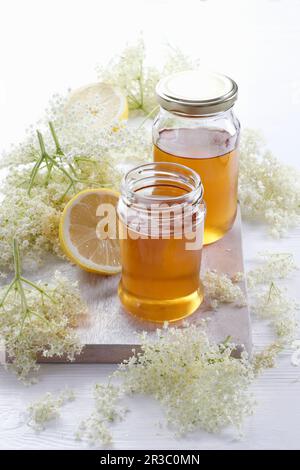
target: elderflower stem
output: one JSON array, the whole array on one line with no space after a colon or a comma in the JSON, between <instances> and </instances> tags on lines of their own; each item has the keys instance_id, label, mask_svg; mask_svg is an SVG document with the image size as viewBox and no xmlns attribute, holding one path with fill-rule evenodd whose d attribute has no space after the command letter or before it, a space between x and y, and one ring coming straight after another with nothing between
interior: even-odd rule
<instances>
[{"instance_id":1,"label":"elderflower stem","mask_svg":"<svg viewBox=\"0 0 300 470\"><path fill-rule=\"evenodd\" d=\"M15 270L15 275L13 280L6 292L5 297L6 298L10 290L16 282L20 293L20 294L23 299L25 305L27 305L26 297L22 283L29 285L36 290L47 297L52 301L55 302L47 292L38 285L28 279L23 277L21 272L22 270L21 265L19 248L18 243L16 237L13 240L13 254ZM3 302L3 299L0 305L2 306Z\"/></svg>"},{"instance_id":2,"label":"elderflower stem","mask_svg":"<svg viewBox=\"0 0 300 470\"><path fill-rule=\"evenodd\" d=\"M15 272L15 277L16 279L20 279L21 275L21 270L20 255L18 243L16 238L14 238L13 241L13 253Z\"/></svg>"},{"instance_id":3,"label":"elderflower stem","mask_svg":"<svg viewBox=\"0 0 300 470\"><path fill-rule=\"evenodd\" d=\"M28 311L28 307L25 293L22 285L21 278L21 268L20 255L18 243L16 238L14 238L13 241L13 254L15 270L15 282L19 293L21 298L21 302L23 313L26 315Z\"/></svg>"},{"instance_id":4,"label":"elderflower stem","mask_svg":"<svg viewBox=\"0 0 300 470\"><path fill-rule=\"evenodd\" d=\"M60 156L64 156L64 154L62 150L59 142L52 122L50 121L49 120L49 125L52 137L54 141L56 148L56 154Z\"/></svg>"},{"instance_id":5,"label":"elderflower stem","mask_svg":"<svg viewBox=\"0 0 300 470\"><path fill-rule=\"evenodd\" d=\"M19 283L21 270L20 263L20 257L18 245L17 241L14 237L13 242L13 253L14 265L15 273L14 277L12 281L9 285L0 303L0 307L2 307L9 293L13 287L17 284L17 288L20 293ZM23 296L22 298L22 303L23 301Z\"/></svg>"},{"instance_id":6,"label":"elderflower stem","mask_svg":"<svg viewBox=\"0 0 300 470\"><path fill-rule=\"evenodd\" d=\"M62 202L64 198L72 187L73 186L71 182L65 191L59 199L58 202Z\"/></svg>"},{"instance_id":7,"label":"elderflower stem","mask_svg":"<svg viewBox=\"0 0 300 470\"><path fill-rule=\"evenodd\" d=\"M73 166L68 162L68 166L76 178L76 179L72 177L68 171L63 167L61 158L64 154L59 143L54 127L52 122L49 122L50 131L54 141L56 149L54 156L50 156L46 151L44 140L42 135L38 130L37 132L40 148L41 153L40 157L34 166L31 173L28 191L29 196L33 187L38 172L41 168L43 161L47 170L47 175L45 180L44 185L47 186L51 177L51 174L54 168L58 169L71 182L68 186L61 199L63 199L68 192L72 187L75 188L75 183L79 181L77 181L78 176ZM60 159L60 164L55 160L58 155Z\"/></svg>"},{"instance_id":8,"label":"elderflower stem","mask_svg":"<svg viewBox=\"0 0 300 470\"><path fill-rule=\"evenodd\" d=\"M14 285L16 286L16 289L19 293L21 299L22 319L19 332L18 337L22 334L26 319L31 312L42 320L49 323L48 319L41 316L35 312L32 312L29 307L27 301L24 286L23 288L23 283L30 285L34 289L38 291L42 296L44 295L50 299L54 303L56 303L54 299L43 289L35 283L23 277L21 273L22 270L21 265L19 248L18 243L16 238L13 239L13 254L15 270L15 274L14 278L12 282L9 286L1 302L1 308L9 292Z\"/></svg>"},{"instance_id":9,"label":"elderflower stem","mask_svg":"<svg viewBox=\"0 0 300 470\"><path fill-rule=\"evenodd\" d=\"M49 125L52 137L54 141L56 149L56 155L58 155L60 159L61 164L62 162L62 158L60 157L64 156L64 152L63 152L56 133L53 123L50 121L49 120ZM74 175L75 176L77 177L77 175L76 171L73 166L70 162L67 162L68 166Z\"/></svg>"},{"instance_id":10,"label":"elderflower stem","mask_svg":"<svg viewBox=\"0 0 300 470\"><path fill-rule=\"evenodd\" d=\"M23 282L29 285L38 291L43 295L44 295L50 299L51 301L55 303L56 301L43 289L38 285L27 279L22 276L21 275L20 280Z\"/></svg>"},{"instance_id":11,"label":"elderflower stem","mask_svg":"<svg viewBox=\"0 0 300 470\"><path fill-rule=\"evenodd\" d=\"M10 291L15 284L15 279L13 279L13 280L9 285L0 303L0 307L2 307Z\"/></svg>"},{"instance_id":12,"label":"elderflower stem","mask_svg":"<svg viewBox=\"0 0 300 470\"><path fill-rule=\"evenodd\" d=\"M92 158L77 156L76 157L75 155L74 160L76 163L79 162L85 162L97 164L98 163L97 160L96 160Z\"/></svg>"},{"instance_id":13,"label":"elderflower stem","mask_svg":"<svg viewBox=\"0 0 300 470\"><path fill-rule=\"evenodd\" d=\"M41 154L39 158L33 168L30 176L30 180L28 188L28 195L30 195L32 187L33 187L36 176L39 170L41 165L45 159L45 148L43 140L41 133L37 130L37 134L41 151Z\"/></svg>"},{"instance_id":14,"label":"elderflower stem","mask_svg":"<svg viewBox=\"0 0 300 470\"><path fill-rule=\"evenodd\" d=\"M274 292L274 294L278 294L279 293L279 289L275 284L273 280L270 285L267 301L268 304L271 300L272 292Z\"/></svg>"},{"instance_id":15,"label":"elderflower stem","mask_svg":"<svg viewBox=\"0 0 300 470\"><path fill-rule=\"evenodd\" d=\"M138 100L133 94L129 93L127 94L129 95L127 95L129 99L131 99L136 105L136 109L139 109L140 107L140 102Z\"/></svg>"},{"instance_id":16,"label":"elderflower stem","mask_svg":"<svg viewBox=\"0 0 300 470\"><path fill-rule=\"evenodd\" d=\"M38 138L41 151L42 157L44 157L44 159L47 155L44 142L43 137L40 131L37 130L37 134Z\"/></svg>"},{"instance_id":17,"label":"elderflower stem","mask_svg":"<svg viewBox=\"0 0 300 470\"><path fill-rule=\"evenodd\" d=\"M143 108L144 102L144 93L142 79L143 81L143 61L141 61L140 68L139 86L140 88L140 100L141 104L140 107Z\"/></svg>"},{"instance_id":18,"label":"elderflower stem","mask_svg":"<svg viewBox=\"0 0 300 470\"><path fill-rule=\"evenodd\" d=\"M63 166L59 165L55 160L55 159L49 156L47 157L53 165L54 166L64 174L72 183L72 185L75 181L72 177L66 170Z\"/></svg>"},{"instance_id":19,"label":"elderflower stem","mask_svg":"<svg viewBox=\"0 0 300 470\"><path fill-rule=\"evenodd\" d=\"M155 112L159 109L159 105L158 105L154 107L145 117L141 123L138 127L137 130L138 128L138 130L142 128L147 121L152 115Z\"/></svg>"}]
</instances>

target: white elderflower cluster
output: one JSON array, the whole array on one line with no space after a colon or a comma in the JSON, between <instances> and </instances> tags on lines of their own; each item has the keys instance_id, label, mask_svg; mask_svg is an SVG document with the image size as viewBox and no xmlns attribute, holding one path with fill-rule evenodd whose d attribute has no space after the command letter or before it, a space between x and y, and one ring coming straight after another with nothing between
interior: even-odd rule
<instances>
[{"instance_id":1,"label":"white elderflower cluster","mask_svg":"<svg viewBox=\"0 0 300 470\"><path fill-rule=\"evenodd\" d=\"M269 287L261 289L255 296L255 300L252 309L257 316L270 320L276 334L279 338L283 338L287 341L291 341L293 339L298 326L296 314L296 309L299 308L294 300L289 297L283 289L281 289L272 281Z\"/></svg>"},{"instance_id":2,"label":"white elderflower cluster","mask_svg":"<svg viewBox=\"0 0 300 470\"><path fill-rule=\"evenodd\" d=\"M30 163L34 161L38 158L38 149L35 140L35 136L30 129L29 131L28 129L26 137L23 141L17 144L12 145L8 151L4 151L0 159L0 169L6 168L6 167L24 164Z\"/></svg>"},{"instance_id":3,"label":"white elderflower cluster","mask_svg":"<svg viewBox=\"0 0 300 470\"><path fill-rule=\"evenodd\" d=\"M1 269L11 269L13 265L13 260L11 247L13 238L16 237L19 241L19 246L23 256L23 263L29 268L33 268L40 263L47 251L59 252L58 228L60 213L59 209L47 203L42 192L35 191L33 195L29 196L26 189L15 187L14 191L8 191L2 201L0 208L0 261Z\"/></svg>"},{"instance_id":4,"label":"white elderflower cluster","mask_svg":"<svg viewBox=\"0 0 300 470\"><path fill-rule=\"evenodd\" d=\"M93 122L94 116L87 110L85 110L85 105L78 102L78 108L73 117L64 113L64 105L55 109L51 114L51 120L55 128L61 146L67 159L76 166L76 162L81 163L81 169L90 163L99 165L98 171L104 171L102 178L101 183L107 183L116 187L119 183L118 166L120 163L125 164L128 162L138 162L148 160L151 154L151 131L126 122L114 122L100 129ZM45 135L45 139L51 146L51 134L45 125L46 130ZM114 180L116 174L117 180Z\"/></svg>"},{"instance_id":5,"label":"white elderflower cluster","mask_svg":"<svg viewBox=\"0 0 300 470\"><path fill-rule=\"evenodd\" d=\"M155 94L155 88L160 78L169 74L197 67L198 63L194 61L184 54L179 49L169 48L167 58L164 66L160 69L152 66L147 63L146 51L144 42L141 37L136 44L127 46L123 52L112 60L106 67L98 67L97 71L99 80L113 84L122 89L127 97L130 110L141 110L147 114L153 112L157 107L157 102Z\"/></svg>"},{"instance_id":6,"label":"white elderflower cluster","mask_svg":"<svg viewBox=\"0 0 300 470\"><path fill-rule=\"evenodd\" d=\"M198 429L203 429L210 432L215 432L228 425L233 425L239 428L245 416L252 413L254 403L248 389L254 377L252 366L248 360L247 354L243 353L240 359L234 358L231 354L236 346L227 342L218 345L210 342L204 329L192 324L183 328L165 328L158 331L157 341L150 340L145 333L141 338L141 352L137 352L127 361L120 365L119 369L115 375L122 378L122 387L126 393L137 393L151 395L161 403L165 409L168 421L176 430L178 435Z\"/></svg>"},{"instance_id":7,"label":"white elderflower cluster","mask_svg":"<svg viewBox=\"0 0 300 470\"><path fill-rule=\"evenodd\" d=\"M247 278L248 286L251 288L261 283L265 283L273 281L277 279L283 279L287 277L290 273L294 271L297 267L294 261L293 253L276 253L266 252L264 253L258 253L259 257L261 258L262 264L254 269L248 272Z\"/></svg>"},{"instance_id":8,"label":"white elderflower cluster","mask_svg":"<svg viewBox=\"0 0 300 470\"><path fill-rule=\"evenodd\" d=\"M136 44L132 46L127 46L120 56L113 59L106 68L99 67L97 71L99 80L113 84L121 88L127 97L130 109L141 109L147 113L152 110L156 103L154 98L153 100L155 86L160 77L158 70L153 67L145 66L145 46L141 37Z\"/></svg>"},{"instance_id":9,"label":"white elderflower cluster","mask_svg":"<svg viewBox=\"0 0 300 470\"><path fill-rule=\"evenodd\" d=\"M121 388L111 384L106 385L100 384L96 384L94 388L94 394L95 408L91 415L86 420L82 421L76 434L76 438L80 440L86 437L91 445L109 445L112 441L112 435L109 428L109 424L123 419L127 410L118 404L122 395Z\"/></svg>"},{"instance_id":10,"label":"white elderflower cluster","mask_svg":"<svg viewBox=\"0 0 300 470\"><path fill-rule=\"evenodd\" d=\"M300 174L296 169L280 163L270 152L264 149L263 141L260 135L250 130L244 130L242 136L240 147L239 197L241 205L243 216L251 219L261 220L269 225L269 231L273 236L278 237L286 233L289 228L298 225L300 221Z\"/></svg>"},{"instance_id":11,"label":"white elderflower cluster","mask_svg":"<svg viewBox=\"0 0 300 470\"><path fill-rule=\"evenodd\" d=\"M276 359L279 353L284 349L284 345L282 341L274 341L263 349L263 350L255 354L254 354L252 362L255 373L257 375L264 371L266 369L275 367L276 363Z\"/></svg>"},{"instance_id":12,"label":"white elderflower cluster","mask_svg":"<svg viewBox=\"0 0 300 470\"><path fill-rule=\"evenodd\" d=\"M73 391L69 389L65 389L56 397L49 392L39 399L29 405L26 411L27 419L27 424L34 429L39 432L44 430L48 424L48 423L57 419L60 417L60 409L65 403L75 400L75 395Z\"/></svg>"},{"instance_id":13,"label":"white elderflower cluster","mask_svg":"<svg viewBox=\"0 0 300 470\"><path fill-rule=\"evenodd\" d=\"M252 303L251 308L258 318L269 320L276 336L276 340L254 356L254 367L258 373L265 368L269 368L274 366L276 357L294 338L298 329L298 324L296 311L299 307L295 300L289 297L285 289L278 286L275 282L287 278L291 272L297 268L292 253L261 253L262 264L248 273L248 284L252 299Z\"/></svg>"},{"instance_id":14,"label":"white elderflower cluster","mask_svg":"<svg viewBox=\"0 0 300 470\"><path fill-rule=\"evenodd\" d=\"M78 323L81 316L86 315L87 309L81 298L76 284L72 283L57 271L49 284L40 282L34 283L21 277L16 277L14 282L0 289L0 337L4 344L9 361L5 366L16 374L21 381L28 382L31 373L38 370L39 366L36 362L38 354L46 357L61 356L65 355L70 362L81 352L82 346L74 328Z\"/></svg>"},{"instance_id":15,"label":"white elderflower cluster","mask_svg":"<svg viewBox=\"0 0 300 470\"><path fill-rule=\"evenodd\" d=\"M232 279L227 275L223 273L219 274L214 270L208 270L205 274L202 280L204 286L206 299L210 302L211 307L215 309L219 306L220 303L235 303L238 307L244 306L246 302L245 295L241 289L236 283L241 281L241 273L237 273Z\"/></svg>"}]
</instances>

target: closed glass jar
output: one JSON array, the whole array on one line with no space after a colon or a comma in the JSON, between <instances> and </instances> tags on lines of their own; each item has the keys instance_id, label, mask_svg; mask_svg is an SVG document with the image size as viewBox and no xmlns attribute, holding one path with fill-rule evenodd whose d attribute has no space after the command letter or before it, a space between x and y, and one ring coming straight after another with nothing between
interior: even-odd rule
<instances>
[{"instance_id":1,"label":"closed glass jar","mask_svg":"<svg viewBox=\"0 0 300 470\"><path fill-rule=\"evenodd\" d=\"M185 165L193 169L200 175L204 188L207 211L205 224L204 243L208 244L214 242L223 237L232 226L236 217L237 207L238 175L238 149L240 129L240 124L233 111L233 106L237 98L238 85L231 79L223 75L201 71L187 71L168 76L159 82L156 89L157 98L161 108L153 124L154 162L164 161L177 163Z\"/></svg>"},{"instance_id":2,"label":"closed glass jar","mask_svg":"<svg viewBox=\"0 0 300 470\"><path fill-rule=\"evenodd\" d=\"M128 172L123 181L121 188L121 195L118 206L120 249L121 253L122 274L118 292L120 300L126 311L143 319L155 322L174 321L184 318L194 312L203 301L203 291L200 279L200 272L204 226L205 208L202 201L203 189L199 175L189 168L173 163L161 163L142 164Z\"/></svg>"}]
</instances>

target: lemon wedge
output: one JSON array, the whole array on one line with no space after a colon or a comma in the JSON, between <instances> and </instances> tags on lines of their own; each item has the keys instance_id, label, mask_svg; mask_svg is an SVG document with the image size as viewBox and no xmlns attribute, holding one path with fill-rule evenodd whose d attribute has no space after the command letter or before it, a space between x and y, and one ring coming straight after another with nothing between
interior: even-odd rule
<instances>
[{"instance_id":1,"label":"lemon wedge","mask_svg":"<svg viewBox=\"0 0 300 470\"><path fill-rule=\"evenodd\" d=\"M116 213L116 207L119 197L119 193L109 189L87 189L79 193L70 200L64 209L60 219L59 232L60 242L63 250L69 259L86 271L108 275L119 273L121 271L119 245L119 241L117 236L111 237L107 231L103 236L104 230L99 230L99 222L104 219L105 215L99 212L99 208L104 207L108 204L112 211ZM112 224L116 221L112 219Z\"/></svg>"},{"instance_id":2,"label":"lemon wedge","mask_svg":"<svg viewBox=\"0 0 300 470\"><path fill-rule=\"evenodd\" d=\"M98 128L102 128L111 124L128 118L128 105L126 96L116 87L106 83L98 82L77 89L70 93L70 95L64 107L64 116L70 121L78 122L88 116L88 125L96 129Z\"/></svg>"}]
</instances>

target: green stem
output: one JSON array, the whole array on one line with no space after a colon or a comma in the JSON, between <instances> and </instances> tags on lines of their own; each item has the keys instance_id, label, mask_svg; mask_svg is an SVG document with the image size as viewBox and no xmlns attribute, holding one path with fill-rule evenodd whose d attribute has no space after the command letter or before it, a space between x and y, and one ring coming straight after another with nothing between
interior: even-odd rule
<instances>
[{"instance_id":1,"label":"green stem","mask_svg":"<svg viewBox=\"0 0 300 470\"><path fill-rule=\"evenodd\" d=\"M60 156L64 156L64 154L61 147L57 137L57 135L54 128L53 123L50 121L49 120L49 125L52 137L54 141L56 148L56 154Z\"/></svg>"},{"instance_id":2,"label":"green stem","mask_svg":"<svg viewBox=\"0 0 300 470\"><path fill-rule=\"evenodd\" d=\"M77 178L78 176L76 171L72 164L69 162L68 161L68 166L75 177Z\"/></svg>"},{"instance_id":3,"label":"green stem","mask_svg":"<svg viewBox=\"0 0 300 470\"><path fill-rule=\"evenodd\" d=\"M18 335L18 339L20 337L23 331L24 326L26 318L29 316L30 312L29 308L26 313L23 315L21 323L20 328Z\"/></svg>"},{"instance_id":4,"label":"green stem","mask_svg":"<svg viewBox=\"0 0 300 470\"><path fill-rule=\"evenodd\" d=\"M33 187L36 176L41 165L45 157L41 156L34 166L30 176L30 179L28 189L28 195L30 195L32 187Z\"/></svg>"},{"instance_id":5,"label":"green stem","mask_svg":"<svg viewBox=\"0 0 300 470\"><path fill-rule=\"evenodd\" d=\"M46 318L37 313L38 312L32 311L31 313L41 320L47 323L48 323L48 324L53 331L54 329L51 324L50 320L49 320Z\"/></svg>"},{"instance_id":6,"label":"green stem","mask_svg":"<svg viewBox=\"0 0 300 470\"><path fill-rule=\"evenodd\" d=\"M271 299L272 293L273 291L275 294L279 294L280 290L275 284L273 281L272 281L270 285L268 296L267 303L269 303Z\"/></svg>"},{"instance_id":7,"label":"green stem","mask_svg":"<svg viewBox=\"0 0 300 470\"><path fill-rule=\"evenodd\" d=\"M15 277L12 282L9 285L0 303L0 307L2 307L10 291L15 284Z\"/></svg>"},{"instance_id":8,"label":"green stem","mask_svg":"<svg viewBox=\"0 0 300 470\"><path fill-rule=\"evenodd\" d=\"M43 158L47 157L47 155L46 151L43 137L40 131L37 130L37 134L39 142L41 153Z\"/></svg>"},{"instance_id":9,"label":"green stem","mask_svg":"<svg viewBox=\"0 0 300 470\"><path fill-rule=\"evenodd\" d=\"M17 278L16 283L21 299L21 303L23 312L23 315L26 315L28 310L28 306L26 296L24 291L23 286L19 278L18 280Z\"/></svg>"},{"instance_id":10,"label":"green stem","mask_svg":"<svg viewBox=\"0 0 300 470\"><path fill-rule=\"evenodd\" d=\"M54 303L56 302L47 292L38 285L35 283L27 279L22 276L21 275L20 280L23 282L28 285L29 285L41 293L41 294L46 296L47 297Z\"/></svg>"},{"instance_id":11,"label":"green stem","mask_svg":"<svg viewBox=\"0 0 300 470\"><path fill-rule=\"evenodd\" d=\"M74 186L72 182L71 182L63 194L59 199L58 202L62 202L64 198L72 187L73 186Z\"/></svg>"},{"instance_id":12,"label":"green stem","mask_svg":"<svg viewBox=\"0 0 300 470\"><path fill-rule=\"evenodd\" d=\"M48 156L47 158L52 162L55 167L59 170L74 184L75 181L74 180L71 176L66 170L63 166L59 165L52 157Z\"/></svg>"},{"instance_id":13,"label":"green stem","mask_svg":"<svg viewBox=\"0 0 300 470\"><path fill-rule=\"evenodd\" d=\"M139 86L140 88L140 96L141 108L143 108L144 100L143 83L142 85L143 75L143 61L141 61L140 68Z\"/></svg>"},{"instance_id":14,"label":"green stem","mask_svg":"<svg viewBox=\"0 0 300 470\"><path fill-rule=\"evenodd\" d=\"M74 160L76 163L81 161L86 162L98 163L98 161L92 158L77 156L76 157L75 155Z\"/></svg>"},{"instance_id":15,"label":"green stem","mask_svg":"<svg viewBox=\"0 0 300 470\"><path fill-rule=\"evenodd\" d=\"M159 109L159 105L156 106L147 114L142 122L138 127L137 130L138 128L138 130L142 128L145 123L151 116L151 115Z\"/></svg>"},{"instance_id":16,"label":"green stem","mask_svg":"<svg viewBox=\"0 0 300 470\"><path fill-rule=\"evenodd\" d=\"M28 190L28 195L30 195L32 187L33 187L36 177L42 163L45 162L47 166L48 172L50 171L49 166L47 159L48 155L47 155L43 138L42 134L37 130L37 134L40 148L41 154L39 158L33 168L30 176L30 180Z\"/></svg>"},{"instance_id":17,"label":"green stem","mask_svg":"<svg viewBox=\"0 0 300 470\"><path fill-rule=\"evenodd\" d=\"M232 336L230 335L229 334L221 344L225 346L232 340Z\"/></svg>"},{"instance_id":18,"label":"green stem","mask_svg":"<svg viewBox=\"0 0 300 470\"><path fill-rule=\"evenodd\" d=\"M47 174L45 181L45 186L48 186L49 181L50 181L52 169L53 169L53 165L52 162L49 166L48 164L47 171L48 169Z\"/></svg>"},{"instance_id":19,"label":"green stem","mask_svg":"<svg viewBox=\"0 0 300 470\"><path fill-rule=\"evenodd\" d=\"M0 307L4 309L4 303L9 293L14 286L16 287L16 293L18 293L20 297L21 305L21 321L20 330L18 334L18 338L22 333L25 322L29 314L31 313L39 317L40 319L49 323L48 319L43 317L36 312L30 310L27 300L26 295L26 288L24 288L23 284L27 285L38 291L41 295L43 303L43 295L50 299L54 304L57 301L51 297L45 290L35 283L27 279L22 276L22 270L20 254L17 238L13 238L13 255L15 275L12 281L9 285L0 303Z\"/></svg>"},{"instance_id":20,"label":"green stem","mask_svg":"<svg viewBox=\"0 0 300 470\"><path fill-rule=\"evenodd\" d=\"M136 102L137 108L138 110L141 106L140 103L136 98L135 96L129 93L127 95L129 99L131 99L135 104Z\"/></svg>"},{"instance_id":21,"label":"green stem","mask_svg":"<svg viewBox=\"0 0 300 470\"><path fill-rule=\"evenodd\" d=\"M13 241L13 254L15 273L15 280L19 280L21 276L21 268L20 255L18 243L16 238L14 238Z\"/></svg>"}]
</instances>

